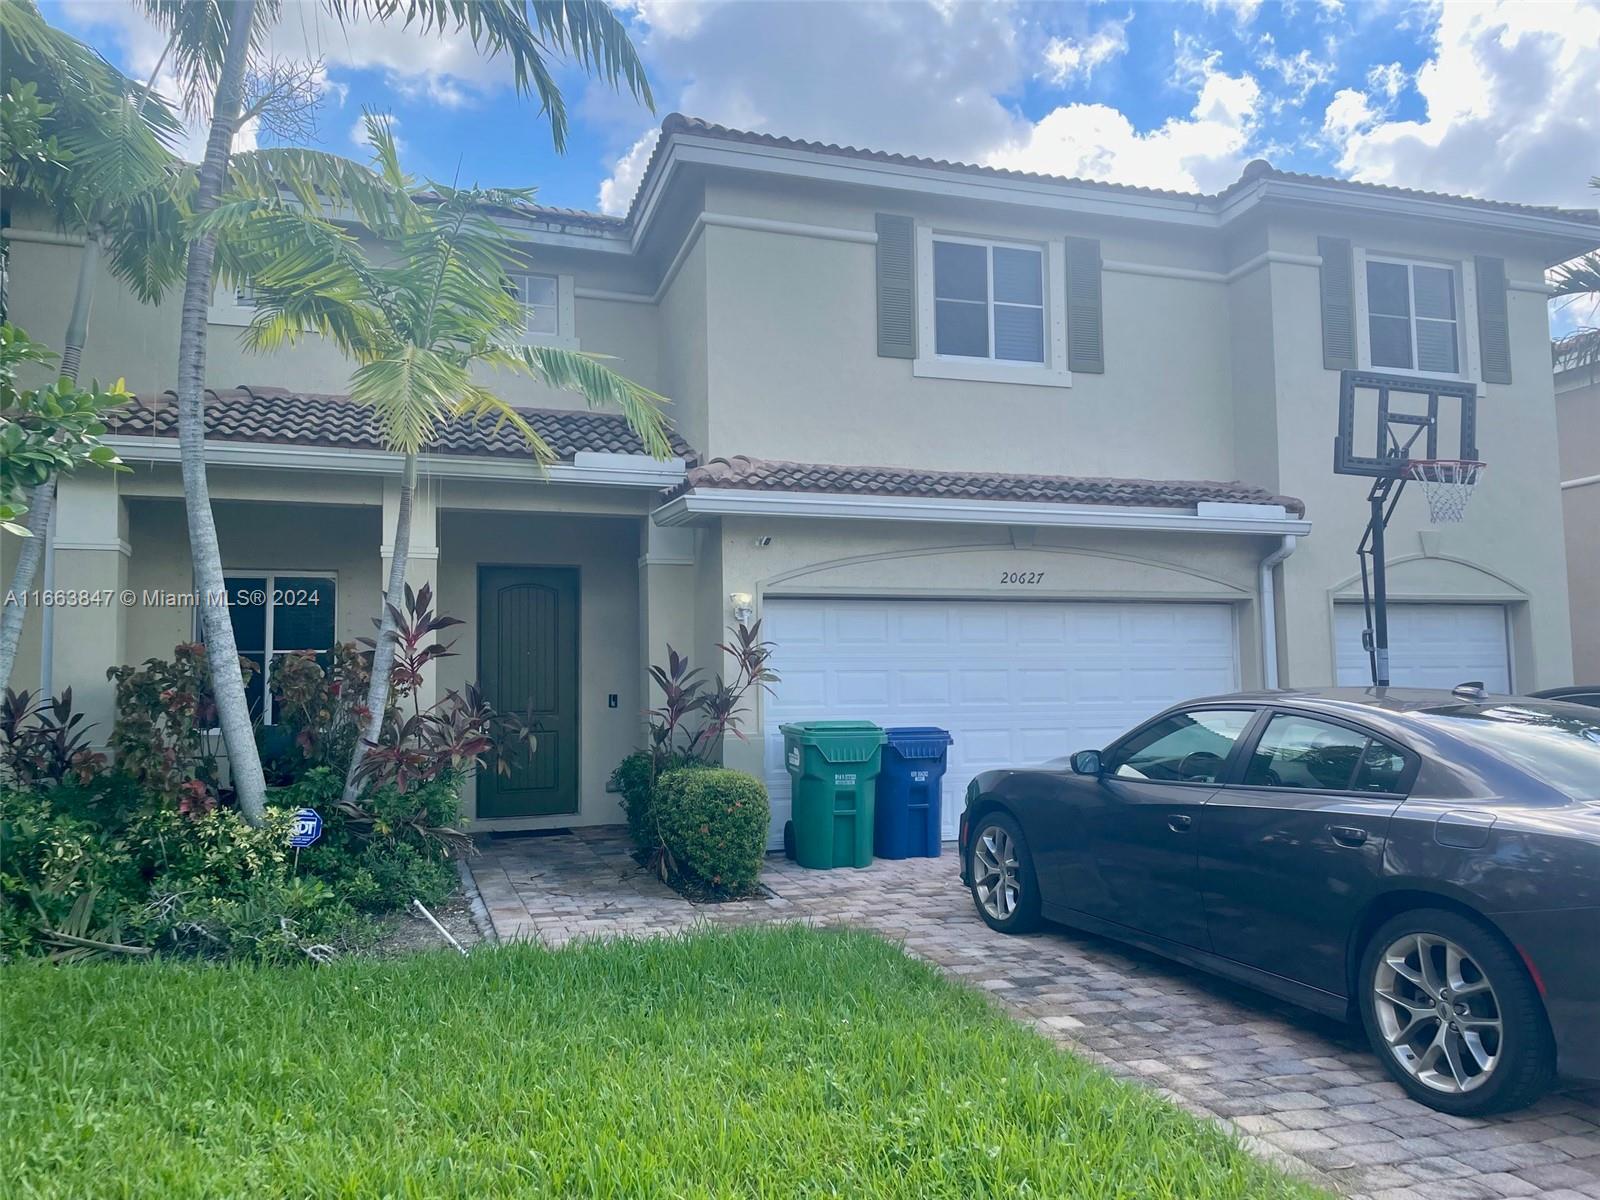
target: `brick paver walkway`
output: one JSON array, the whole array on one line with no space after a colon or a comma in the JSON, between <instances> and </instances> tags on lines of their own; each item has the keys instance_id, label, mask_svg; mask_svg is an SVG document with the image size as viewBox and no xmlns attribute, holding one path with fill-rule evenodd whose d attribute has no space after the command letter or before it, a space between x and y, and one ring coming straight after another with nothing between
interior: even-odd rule
<instances>
[{"instance_id":1,"label":"brick paver walkway","mask_svg":"<svg viewBox=\"0 0 1600 1200\"><path fill-rule=\"evenodd\" d=\"M1409 1100L1383 1073L1358 1032L1234 985L1096 937L1058 928L1023 939L995 934L979 921L958 878L955 857L877 863L868 870L809 871L772 857L763 876L770 898L715 906L694 906L636 867L621 829L597 829L553 836L487 840L471 867L496 932L503 939L531 938L556 946L575 937L660 934L697 927L783 920L850 924L880 932L953 976L994 994L1013 1014L1069 1048L1158 1089L1192 1112L1227 1122L1258 1151L1287 1163L1346 1195L1371 1200L1495 1200L1502 1197L1600 1198L1600 1092L1563 1091L1520 1113L1484 1120L1445 1117Z\"/></svg>"}]
</instances>

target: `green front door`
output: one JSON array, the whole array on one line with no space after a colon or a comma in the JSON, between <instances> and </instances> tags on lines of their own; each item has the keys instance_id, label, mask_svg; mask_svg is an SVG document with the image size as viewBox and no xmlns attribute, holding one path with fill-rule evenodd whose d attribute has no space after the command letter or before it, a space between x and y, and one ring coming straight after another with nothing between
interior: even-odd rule
<instances>
[{"instance_id":1,"label":"green front door","mask_svg":"<svg viewBox=\"0 0 1600 1200\"><path fill-rule=\"evenodd\" d=\"M577 813L578 809L578 573L574 567L483 567L479 571L478 673L485 699L497 709L538 721L538 747L532 755L518 750L506 774L491 755L477 775L477 815L479 819Z\"/></svg>"}]
</instances>

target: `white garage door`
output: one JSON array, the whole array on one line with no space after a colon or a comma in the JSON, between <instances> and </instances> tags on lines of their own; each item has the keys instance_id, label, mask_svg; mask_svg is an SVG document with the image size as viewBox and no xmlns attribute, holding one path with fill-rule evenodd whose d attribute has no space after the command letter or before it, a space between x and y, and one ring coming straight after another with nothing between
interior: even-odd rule
<instances>
[{"instance_id":1,"label":"white garage door","mask_svg":"<svg viewBox=\"0 0 1600 1200\"><path fill-rule=\"evenodd\" d=\"M1511 691L1506 613L1504 606L1430 603L1389 603L1388 612L1391 676L1393 685L1448 689L1468 681L1482 681L1490 692ZM1370 662L1360 639L1366 622L1362 605L1341 603L1336 609L1337 678L1342 686L1368 686L1371 682Z\"/></svg>"},{"instance_id":2,"label":"white garage door","mask_svg":"<svg viewBox=\"0 0 1600 1200\"><path fill-rule=\"evenodd\" d=\"M762 632L776 644L772 665L782 679L764 707L765 771L774 810L774 845L789 815L790 790L779 727L788 721L862 718L883 726L930 725L949 729L954 737L943 793L945 837L954 838L965 788L975 774L994 767L1036 765L1084 748L1102 747L1132 725L1179 699L1236 689L1238 673L1233 612L1221 604L773 599L765 604Z\"/></svg>"}]
</instances>

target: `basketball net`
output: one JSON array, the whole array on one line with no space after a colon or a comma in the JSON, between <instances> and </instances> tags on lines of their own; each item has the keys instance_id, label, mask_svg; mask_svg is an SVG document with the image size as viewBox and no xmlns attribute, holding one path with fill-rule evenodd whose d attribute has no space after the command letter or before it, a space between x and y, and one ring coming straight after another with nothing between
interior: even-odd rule
<instances>
[{"instance_id":1,"label":"basketball net","mask_svg":"<svg viewBox=\"0 0 1600 1200\"><path fill-rule=\"evenodd\" d=\"M1421 486L1428 506L1431 522L1435 524L1458 523L1462 520L1469 501L1486 465L1480 461L1449 459L1415 459L1407 461L1405 475Z\"/></svg>"}]
</instances>

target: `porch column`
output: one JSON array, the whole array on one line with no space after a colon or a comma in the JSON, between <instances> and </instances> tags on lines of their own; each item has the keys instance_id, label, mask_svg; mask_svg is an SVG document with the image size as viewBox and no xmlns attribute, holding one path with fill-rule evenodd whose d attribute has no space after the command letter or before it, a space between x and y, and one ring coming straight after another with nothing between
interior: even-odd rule
<instances>
[{"instance_id":1,"label":"porch column","mask_svg":"<svg viewBox=\"0 0 1600 1200\"><path fill-rule=\"evenodd\" d=\"M54 606L49 671L52 690L57 694L71 686L75 711L84 713L95 746L104 747L110 740L114 717L114 685L105 677L108 669L125 663L129 545L125 510L118 491L117 474L102 470L89 470L59 480L54 547L54 591L66 602Z\"/></svg>"},{"instance_id":2,"label":"porch column","mask_svg":"<svg viewBox=\"0 0 1600 1200\"><path fill-rule=\"evenodd\" d=\"M441 612L438 577L439 535L438 485L436 481L424 476L419 478L413 497L410 542L407 558L406 581L416 591L426 584L434 593L433 612ZM383 542L381 550L381 587L386 587L394 559L394 538L399 509L400 483L399 478L385 478L383 495ZM425 670L418 697L424 710L438 700L437 668Z\"/></svg>"},{"instance_id":3,"label":"porch column","mask_svg":"<svg viewBox=\"0 0 1600 1200\"><path fill-rule=\"evenodd\" d=\"M639 559L641 710L652 708L660 701L648 670L652 663L665 661L667 645L691 657L695 655L695 585L696 547L694 529L658 526L646 516L642 544L645 551ZM642 738L647 725L643 711L637 715Z\"/></svg>"}]
</instances>

